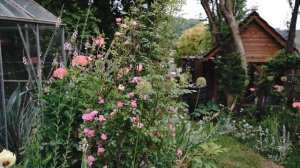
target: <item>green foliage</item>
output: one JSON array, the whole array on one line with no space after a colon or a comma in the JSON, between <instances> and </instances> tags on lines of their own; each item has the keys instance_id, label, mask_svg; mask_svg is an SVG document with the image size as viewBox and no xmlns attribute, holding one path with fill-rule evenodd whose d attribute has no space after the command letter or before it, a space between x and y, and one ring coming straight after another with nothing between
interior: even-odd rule
<instances>
[{"instance_id":1,"label":"green foliage","mask_svg":"<svg viewBox=\"0 0 300 168\"><path fill-rule=\"evenodd\" d=\"M211 46L210 37L207 26L201 23L200 23L195 26L185 31L178 40L177 43L176 47L177 51L177 54L182 57L183 56L187 56L194 55L198 56L206 52Z\"/></svg>"},{"instance_id":2,"label":"green foliage","mask_svg":"<svg viewBox=\"0 0 300 168\"><path fill-rule=\"evenodd\" d=\"M199 19L187 19L180 17L175 17L174 19L174 23L173 27L175 30L175 38L177 39L182 35L184 31L191 28L195 26L199 23Z\"/></svg>"},{"instance_id":3,"label":"green foliage","mask_svg":"<svg viewBox=\"0 0 300 168\"><path fill-rule=\"evenodd\" d=\"M292 148L289 152L286 159L284 163L285 167L290 168L295 168L299 167L300 161L300 149L299 151L300 147L299 142L297 142Z\"/></svg>"},{"instance_id":4,"label":"green foliage","mask_svg":"<svg viewBox=\"0 0 300 168\"><path fill-rule=\"evenodd\" d=\"M300 61L300 57L299 53L295 52L289 56L288 57L285 53L285 50L282 50L277 53L275 58L271 59L267 64L267 65L271 71L277 72L281 73L286 71L290 69L294 69L298 67L299 67Z\"/></svg>"},{"instance_id":5,"label":"green foliage","mask_svg":"<svg viewBox=\"0 0 300 168\"><path fill-rule=\"evenodd\" d=\"M240 57L242 57L238 54L227 54L223 56L218 56L215 61L217 69L217 78L221 88L228 92L232 94L242 94L245 89L245 85L246 77L244 71L241 66L241 61Z\"/></svg>"},{"instance_id":6,"label":"green foliage","mask_svg":"<svg viewBox=\"0 0 300 168\"><path fill-rule=\"evenodd\" d=\"M6 104L5 110L7 119L7 128L8 148L12 151L19 157L22 152L26 141L30 134L32 130L34 120L36 116L38 109L33 101L28 96L28 92L21 92L20 86L18 86L11 96ZM1 147L5 146L4 141L5 143L5 134L4 117L1 113L0 118L0 124L1 122L0 129L1 131L0 135Z\"/></svg>"}]
</instances>

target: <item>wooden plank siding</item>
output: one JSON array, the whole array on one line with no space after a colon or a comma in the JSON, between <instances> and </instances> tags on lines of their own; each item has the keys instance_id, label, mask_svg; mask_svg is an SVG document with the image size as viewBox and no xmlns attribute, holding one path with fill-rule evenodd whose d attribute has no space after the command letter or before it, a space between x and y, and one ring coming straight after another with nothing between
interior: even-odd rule
<instances>
[{"instance_id":1,"label":"wooden plank siding","mask_svg":"<svg viewBox=\"0 0 300 168\"><path fill-rule=\"evenodd\" d=\"M241 32L241 36L245 52L246 58L248 63L258 63L256 62L262 63L266 62L269 58L269 57L273 57L275 56L277 51L283 48L282 47L279 43L276 43L273 37L268 33L259 25L258 26L257 22L252 22Z\"/></svg>"}]
</instances>

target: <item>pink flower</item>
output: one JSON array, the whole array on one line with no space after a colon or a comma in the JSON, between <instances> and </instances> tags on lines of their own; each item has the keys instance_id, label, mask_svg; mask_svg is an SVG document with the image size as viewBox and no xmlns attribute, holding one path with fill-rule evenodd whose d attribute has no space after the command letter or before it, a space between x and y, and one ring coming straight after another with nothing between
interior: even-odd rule
<instances>
[{"instance_id":1,"label":"pink flower","mask_svg":"<svg viewBox=\"0 0 300 168\"><path fill-rule=\"evenodd\" d=\"M93 111L87 114L83 114L82 116L82 119L85 121L92 121L95 117L98 112L99 111Z\"/></svg>"},{"instance_id":2,"label":"pink flower","mask_svg":"<svg viewBox=\"0 0 300 168\"><path fill-rule=\"evenodd\" d=\"M119 32L116 32L115 35L117 36L121 36L123 34Z\"/></svg>"},{"instance_id":3,"label":"pink flower","mask_svg":"<svg viewBox=\"0 0 300 168\"><path fill-rule=\"evenodd\" d=\"M174 125L173 124L169 124L168 127L170 129L174 129Z\"/></svg>"},{"instance_id":4,"label":"pink flower","mask_svg":"<svg viewBox=\"0 0 300 168\"><path fill-rule=\"evenodd\" d=\"M104 103L105 105L105 100L102 98L99 99L99 104L103 105Z\"/></svg>"},{"instance_id":5,"label":"pink flower","mask_svg":"<svg viewBox=\"0 0 300 168\"><path fill-rule=\"evenodd\" d=\"M133 100L133 102L132 100L130 104L132 108L136 108L137 106L137 104L135 100Z\"/></svg>"},{"instance_id":6,"label":"pink flower","mask_svg":"<svg viewBox=\"0 0 300 168\"><path fill-rule=\"evenodd\" d=\"M98 150L98 154L103 154L105 152L105 148L101 147L99 147Z\"/></svg>"},{"instance_id":7,"label":"pink flower","mask_svg":"<svg viewBox=\"0 0 300 168\"><path fill-rule=\"evenodd\" d=\"M143 70L143 65L142 64L138 64L137 66L136 64L136 69L139 73L140 72Z\"/></svg>"},{"instance_id":8,"label":"pink flower","mask_svg":"<svg viewBox=\"0 0 300 168\"><path fill-rule=\"evenodd\" d=\"M134 96L134 94L135 93L131 92L127 94L128 98L133 98Z\"/></svg>"},{"instance_id":9,"label":"pink flower","mask_svg":"<svg viewBox=\"0 0 300 168\"><path fill-rule=\"evenodd\" d=\"M130 117L130 119L132 123L136 123L137 122L137 118L135 117Z\"/></svg>"},{"instance_id":10,"label":"pink flower","mask_svg":"<svg viewBox=\"0 0 300 168\"><path fill-rule=\"evenodd\" d=\"M183 154L181 149L178 149L177 152L177 156L179 157L183 156L181 155Z\"/></svg>"},{"instance_id":11,"label":"pink flower","mask_svg":"<svg viewBox=\"0 0 300 168\"><path fill-rule=\"evenodd\" d=\"M107 139L107 135L103 133L101 133L101 138L102 140L106 140Z\"/></svg>"},{"instance_id":12,"label":"pink flower","mask_svg":"<svg viewBox=\"0 0 300 168\"><path fill-rule=\"evenodd\" d=\"M124 43L124 45L128 45L130 43L129 40L126 40Z\"/></svg>"},{"instance_id":13,"label":"pink flower","mask_svg":"<svg viewBox=\"0 0 300 168\"><path fill-rule=\"evenodd\" d=\"M93 137L94 135L94 130L92 130L88 128L84 128L84 131L83 131L86 136L89 137Z\"/></svg>"},{"instance_id":14,"label":"pink flower","mask_svg":"<svg viewBox=\"0 0 300 168\"><path fill-rule=\"evenodd\" d=\"M256 93L256 89L254 88L250 88L249 90L254 93L255 91Z\"/></svg>"},{"instance_id":15,"label":"pink flower","mask_svg":"<svg viewBox=\"0 0 300 168\"><path fill-rule=\"evenodd\" d=\"M171 112L176 113L177 112L177 108L176 107L172 107L170 108Z\"/></svg>"},{"instance_id":16,"label":"pink flower","mask_svg":"<svg viewBox=\"0 0 300 168\"><path fill-rule=\"evenodd\" d=\"M174 139L176 136L176 132L175 131L171 131L171 135Z\"/></svg>"},{"instance_id":17,"label":"pink flower","mask_svg":"<svg viewBox=\"0 0 300 168\"><path fill-rule=\"evenodd\" d=\"M86 121L91 121L95 118L91 115L89 114L83 114L82 117L83 120Z\"/></svg>"},{"instance_id":18,"label":"pink flower","mask_svg":"<svg viewBox=\"0 0 300 168\"><path fill-rule=\"evenodd\" d=\"M101 47L104 46L105 43L105 39L101 37L99 38L95 38L93 41L94 45L97 46Z\"/></svg>"},{"instance_id":19,"label":"pink flower","mask_svg":"<svg viewBox=\"0 0 300 168\"><path fill-rule=\"evenodd\" d=\"M122 20L122 18L116 18L115 21L117 22L121 22Z\"/></svg>"},{"instance_id":20,"label":"pink flower","mask_svg":"<svg viewBox=\"0 0 300 168\"><path fill-rule=\"evenodd\" d=\"M96 116L98 113L99 112L95 110L90 113L92 116Z\"/></svg>"},{"instance_id":21,"label":"pink flower","mask_svg":"<svg viewBox=\"0 0 300 168\"><path fill-rule=\"evenodd\" d=\"M300 102L293 102L292 106L294 107L292 108L300 108Z\"/></svg>"},{"instance_id":22,"label":"pink flower","mask_svg":"<svg viewBox=\"0 0 300 168\"><path fill-rule=\"evenodd\" d=\"M87 163L90 168L95 160L94 156L90 155L89 155L86 160Z\"/></svg>"},{"instance_id":23,"label":"pink flower","mask_svg":"<svg viewBox=\"0 0 300 168\"><path fill-rule=\"evenodd\" d=\"M274 87L274 91L277 92L281 92L283 90L283 86L278 85L274 85L276 86L272 86Z\"/></svg>"},{"instance_id":24,"label":"pink flower","mask_svg":"<svg viewBox=\"0 0 300 168\"><path fill-rule=\"evenodd\" d=\"M121 24L120 27L121 28L127 28L129 26L125 24Z\"/></svg>"},{"instance_id":25,"label":"pink flower","mask_svg":"<svg viewBox=\"0 0 300 168\"><path fill-rule=\"evenodd\" d=\"M114 117L117 111L114 109L110 114L111 117Z\"/></svg>"},{"instance_id":26,"label":"pink flower","mask_svg":"<svg viewBox=\"0 0 300 168\"><path fill-rule=\"evenodd\" d=\"M81 55L74 57L72 61L72 66L78 66L76 65L85 66L89 64L89 62L88 57Z\"/></svg>"},{"instance_id":27,"label":"pink flower","mask_svg":"<svg viewBox=\"0 0 300 168\"><path fill-rule=\"evenodd\" d=\"M57 78L62 79L66 76L67 76L68 72L66 69L63 68L59 68L54 71L53 76Z\"/></svg>"},{"instance_id":28,"label":"pink flower","mask_svg":"<svg viewBox=\"0 0 300 168\"><path fill-rule=\"evenodd\" d=\"M102 54L98 54L97 57L97 59L103 60L103 55Z\"/></svg>"},{"instance_id":29,"label":"pink flower","mask_svg":"<svg viewBox=\"0 0 300 168\"><path fill-rule=\"evenodd\" d=\"M136 21L132 21L132 24L134 27L137 26L137 22Z\"/></svg>"},{"instance_id":30,"label":"pink flower","mask_svg":"<svg viewBox=\"0 0 300 168\"><path fill-rule=\"evenodd\" d=\"M137 126L138 128L142 128L144 126L143 123L139 122L138 121Z\"/></svg>"},{"instance_id":31,"label":"pink flower","mask_svg":"<svg viewBox=\"0 0 300 168\"><path fill-rule=\"evenodd\" d=\"M125 86L121 84L120 84L118 88L120 91L124 91L125 90Z\"/></svg>"},{"instance_id":32,"label":"pink flower","mask_svg":"<svg viewBox=\"0 0 300 168\"><path fill-rule=\"evenodd\" d=\"M135 78L134 76L131 82L134 83L138 83L142 82L142 81L141 77L139 77L135 76Z\"/></svg>"},{"instance_id":33,"label":"pink flower","mask_svg":"<svg viewBox=\"0 0 300 168\"><path fill-rule=\"evenodd\" d=\"M120 102L117 102L117 106L118 108L122 108L124 104L125 103Z\"/></svg>"},{"instance_id":34,"label":"pink flower","mask_svg":"<svg viewBox=\"0 0 300 168\"><path fill-rule=\"evenodd\" d=\"M99 119L97 119L101 122L102 121L106 121L106 119L104 115L99 115Z\"/></svg>"}]
</instances>

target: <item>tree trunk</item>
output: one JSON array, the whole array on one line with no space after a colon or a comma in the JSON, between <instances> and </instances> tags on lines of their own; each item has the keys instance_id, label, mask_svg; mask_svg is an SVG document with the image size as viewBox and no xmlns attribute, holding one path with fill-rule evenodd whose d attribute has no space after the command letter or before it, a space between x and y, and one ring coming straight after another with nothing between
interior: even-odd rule
<instances>
[{"instance_id":1,"label":"tree trunk","mask_svg":"<svg viewBox=\"0 0 300 168\"><path fill-rule=\"evenodd\" d=\"M214 13L213 9L211 9L209 4L209 0L201 0L201 4L207 16L209 22L211 35L212 45L212 46L216 46L218 44L219 36L219 31L218 29L216 17Z\"/></svg>"},{"instance_id":2,"label":"tree trunk","mask_svg":"<svg viewBox=\"0 0 300 168\"><path fill-rule=\"evenodd\" d=\"M243 45L240 34L239 33L239 29L238 24L232 10L232 5L231 0L220 0L220 8L223 15L227 22L230 29L234 45L235 51L235 52L240 54L241 56L241 66L244 71L244 72L247 77L247 63L246 59ZM227 93L227 107L231 109L231 111L234 107L234 102L236 95L232 93Z\"/></svg>"},{"instance_id":3,"label":"tree trunk","mask_svg":"<svg viewBox=\"0 0 300 168\"><path fill-rule=\"evenodd\" d=\"M245 55L244 49L239 31L238 23L237 22L234 15L233 16L232 5L231 0L220 0L220 6L222 13L226 20L229 26L233 40L235 47L235 52L241 54L241 66L245 72L245 73L247 77L247 63Z\"/></svg>"},{"instance_id":4,"label":"tree trunk","mask_svg":"<svg viewBox=\"0 0 300 168\"><path fill-rule=\"evenodd\" d=\"M291 55L293 51L294 45L295 35L296 29L296 25L297 21L298 13L300 2L300 0L296 0L295 3L293 10L291 19L290 24L289 30L288 37L286 45L286 53L287 55Z\"/></svg>"}]
</instances>

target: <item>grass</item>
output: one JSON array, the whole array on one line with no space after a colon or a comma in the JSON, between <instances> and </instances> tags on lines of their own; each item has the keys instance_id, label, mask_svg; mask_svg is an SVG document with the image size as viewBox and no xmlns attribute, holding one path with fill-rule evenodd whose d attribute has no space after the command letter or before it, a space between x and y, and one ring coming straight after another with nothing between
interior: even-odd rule
<instances>
[{"instance_id":1,"label":"grass","mask_svg":"<svg viewBox=\"0 0 300 168\"><path fill-rule=\"evenodd\" d=\"M238 142L238 141L231 137L226 136L222 136L217 140L217 144L219 144L223 146L224 147L230 149L226 152L222 154L218 157L219 165L220 168L279 168L282 166L279 166L268 160L256 153L250 148Z\"/></svg>"}]
</instances>

